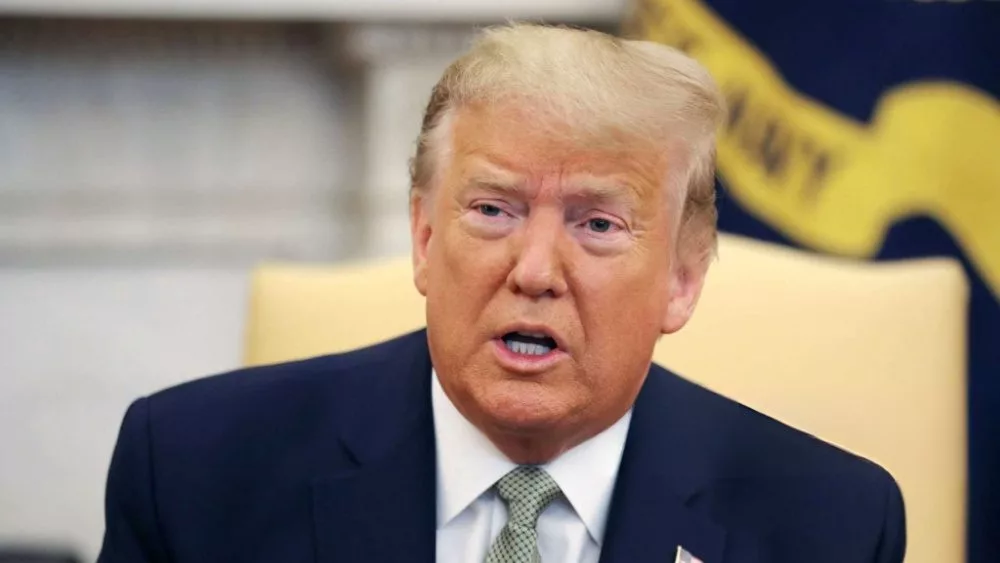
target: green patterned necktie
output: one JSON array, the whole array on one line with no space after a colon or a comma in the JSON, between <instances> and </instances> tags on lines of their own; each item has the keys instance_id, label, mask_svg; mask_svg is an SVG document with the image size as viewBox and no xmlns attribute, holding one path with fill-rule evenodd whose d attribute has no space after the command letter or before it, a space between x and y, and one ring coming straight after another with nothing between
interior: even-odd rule
<instances>
[{"instance_id":1,"label":"green patterned necktie","mask_svg":"<svg viewBox=\"0 0 1000 563\"><path fill-rule=\"evenodd\" d=\"M536 527L539 516L546 506L559 496L561 491L555 481L541 468L529 466L520 466L501 478L496 485L498 494L508 507L508 520L487 554L485 563L540 563L540 557L537 543L538 537Z\"/></svg>"}]
</instances>

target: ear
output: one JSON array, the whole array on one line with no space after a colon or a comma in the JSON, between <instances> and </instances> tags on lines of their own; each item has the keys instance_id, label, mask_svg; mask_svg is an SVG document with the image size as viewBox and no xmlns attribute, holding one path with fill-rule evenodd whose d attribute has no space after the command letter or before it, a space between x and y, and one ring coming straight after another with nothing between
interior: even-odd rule
<instances>
[{"instance_id":1,"label":"ear","mask_svg":"<svg viewBox=\"0 0 1000 563\"><path fill-rule=\"evenodd\" d=\"M410 204L410 217L412 252L414 283L418 291L425 296L427 292L427 256L431 239L432 229L430 219L430 205L429 196L424 191L415 189L411 191Z\"/></svg>"},{"instance_id":2,"label":"ear","mask_svg":"<svg viewBox=\"0 0 1000 563\"><path fill-rule=\"evenodd\" d=\"M702 290L711 256L690 256L678 256L673 265L670 280L668 303L661 330L665 334L671 334L683 328L693 314Z\"/></svg>"}]
</instances>

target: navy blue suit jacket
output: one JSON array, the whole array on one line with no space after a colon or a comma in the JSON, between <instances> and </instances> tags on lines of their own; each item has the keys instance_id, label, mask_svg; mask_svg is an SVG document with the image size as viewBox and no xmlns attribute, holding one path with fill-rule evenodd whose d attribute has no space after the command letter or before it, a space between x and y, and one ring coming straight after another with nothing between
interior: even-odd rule
<instances>
[{"instance_id":1,"label":"navy blue suit jacket","mask_svg":"<svg viewBox=\"0 0 1000 563\"><path fill-rule=\"evenodd\" d=\"M425 332L420 331L359 351L278 365L246 369L185 384L136 401L125 414L107 482L106 529L100 562L432 563L435 556L436 491L435 446L430 386L431 367ZM890 475L874 464L833 447L698 386L654 365L637 399L609 515L601 557L603 563L671 563L680 545L706 563L901 563L906 543L901 493Z\"/></svg>"}]
</instances>

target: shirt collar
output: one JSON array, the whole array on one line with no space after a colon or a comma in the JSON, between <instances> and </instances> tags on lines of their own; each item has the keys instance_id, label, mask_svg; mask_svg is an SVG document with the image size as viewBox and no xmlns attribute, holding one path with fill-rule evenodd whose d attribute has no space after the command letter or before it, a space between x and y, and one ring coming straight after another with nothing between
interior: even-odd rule
<instances>
[{"instance_id":1,"label":"shirt collar","mask_svg":"<svg viewBox=\"0 0 1000 563\"><path fill-rule=\"evenodd\" d=\"M602 544L608 513L632 415L631 409L613 425L586 441L569 450L543 467L556 482L571 505L586 526L588 531L598 546Z\"/></svg>"},{"instance_id":2,"label":"shirt collar","mask_svg":"<svg viewBox=\"0 0 1000 563\"><path fill-rule=\"evenodd\" d=\"M511 461L459 412L444 392L436 373L432 371L432 399L437 455L437 525L439 529L457 516L499 479L518 466ZM543 467L556 482L596 543L601 545L612 495L632 414L630 409L625 415L609 428L566 452Z\"/></svg>"}]
</instances>

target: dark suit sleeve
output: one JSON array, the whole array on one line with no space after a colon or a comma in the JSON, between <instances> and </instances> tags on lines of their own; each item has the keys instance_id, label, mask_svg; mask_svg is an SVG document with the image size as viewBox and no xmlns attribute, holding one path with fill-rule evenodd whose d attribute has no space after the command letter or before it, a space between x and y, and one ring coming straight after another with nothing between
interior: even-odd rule
<instances>
[{"instance_id":1,"label":"dark suit sleeve","mask_svg":"<svg viewBox=\"0 0 1000 563\"><path fill-rule=\"evenodd\" d=\"M892 477L886 474L887 487L883 526L880 540L874 563L902 563L906 552L906 522L903 498L898 485Z\"/></svg>"},{"instance_id":2,"label":"dark suit sleeve","mask_svg":"<svg viewBox=\"0 0 1000 563\"><path fill-rule=\"evenodd\" d=\"M149 413L148 399L139 399L130 406L124 418L112 459L107 480L105 506L105 533L98 563L150 563L167 561L164 543L160 533L153 488L154 473L150 450Z\"/></svg>"}]
</instances>

